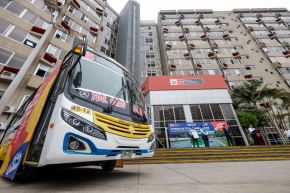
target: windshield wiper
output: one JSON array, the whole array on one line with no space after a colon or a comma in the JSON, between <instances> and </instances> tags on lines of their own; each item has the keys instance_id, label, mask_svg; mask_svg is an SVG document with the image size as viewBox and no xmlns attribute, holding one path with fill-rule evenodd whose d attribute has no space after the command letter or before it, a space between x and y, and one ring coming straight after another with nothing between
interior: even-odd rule
<instances>
[{"instance_id":1,"label":"windshield wiper","mask_svg":"<svg viewBox=\"0 0 290 193\"><path fill-rule=\"evenodd\" d=\"M127 88L128 87L124 84L124 80L122 78L122 86L118 92L114 97L112 100L110 100L109 104L102 110L105 112L111 114L113 110L114 105L118 102L119 99L118 98L122 93L124 97L125 102L126 100L126 96L125 92Z\"/></svg>"}]
</instances>

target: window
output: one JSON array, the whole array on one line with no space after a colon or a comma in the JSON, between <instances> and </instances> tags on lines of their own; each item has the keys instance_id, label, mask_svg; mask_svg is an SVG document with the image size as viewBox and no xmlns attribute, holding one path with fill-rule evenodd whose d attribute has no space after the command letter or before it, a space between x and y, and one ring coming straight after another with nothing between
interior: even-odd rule
<instances>
[{"instance_id":1,"label":"window","mask_svg":"<svg viewBox=\"0 0 290 193\"><path fill-rule=\"evenodd\" d=\"M7 6L11 1L12 0L1 0L0 3L0 8L3 8Z\"/></svg>"},{"instance_id":2,"label":"window","mask_svg":"<svg viewBox=\"0 0 290 193\"><path fill-rule=\"evenodd\" d=\"M5 49L1 47L0 48L0 64L4 64L5 65L9 60L13 54L13 52L9 50Z\"/></svg>"},{"instance_id":3,"label":"window","mask_svg":"<svg viewBox=\"0 0 290 193\"><path fill-rule=\"evenodd\" d=\"M8 29L8 28L12 25L4 20L0 19L0 34L4 34Z\"/></svg>"},{"instance_id":4,"label":"window","mask_svg":"<svg viewBox=\"0 0 290 193\"><path fill-rule=\"evenodd\" d=\"M39 64L34 74L41 77L45 77L44 78L48 77L48 76L52 70L51 68L45 65L41 64Z\"/></svg>"},{"instance_id":5,"label":"window","mask_svg":"<svg viewBox=\"0 0 290 193\"><path fill-rule=\"evenodd\" d=\"M32 24L34 24L37 20L39 17L33 13L27 10L24 14L22 18L28 22Z\"/></svg>"},{"instance_id":6,"label":"window","mask_svg":"<svg viewBox=\"0 0 290 193\"><path fill-rule=\"evenodd\" d=\"M9 33L8 37L10 37L12 39L22 43L28 34L28 33L20 28L15 26L13 30Z\"/></svg>"},{"instance_id":7,"label":"window","mask_svg":"<svg viewBox=\"0 0 290 193\"><path fill-rule=\"evenodd\" d=\"M7 64L9 66L11 66L17 68L21 68L25 61L26 61L26 57L17 53L16 52Z\"/></svg>"},{"instance_id":8,"label":"window","mask_svg":"<svg viewBox=\"0 0 290 193\"><path fill-rule=\"evenodd\" d=\"M7 7L6 9L12 13L13 14L19 16L22 14L25 9L24 7L12 1Z\"/></svg>"},{"instance_id":9,"label":"window","mask_svg":"<svg viewBox=\"0 0 290 193\"><path fill-rule=\"evenodd\" d=\"M59 57L61 50L61 49L55 46L50 44L47 49L46 52L49 53L57 58Z\"/></svg>"},{"instance_id":10,"label":"window","mask_svg":"<svg viewBox=\"0 0 290 193\"><path fill-rule=\"evenodd\" d=\"M202 116L200 110L199 105L191 105L190 107L192 118L193 121L202 120Z\"/></svg>"},{"instance_id":11,"label":"window","mask_svg":"<svg viewBox=\"0 0 290 193\"><path fill-rule=\"evenodd\" d=\"M214 119L224 119L223 114L222 112L219 104L211 104L210 107L211 105L212 114L213 112Z\"/></svg>"},{"instance_id":12,"label":"window","mask_svg":"<svg viewBox=\"0 0 290 193\"><path fill-rule=\"evenodd\" d=\"M212 113L210 108L209 104L201 104L200 106L203 118L205 120L209 119L209 120L213 119Z\"/></svg>"}]
</instances>

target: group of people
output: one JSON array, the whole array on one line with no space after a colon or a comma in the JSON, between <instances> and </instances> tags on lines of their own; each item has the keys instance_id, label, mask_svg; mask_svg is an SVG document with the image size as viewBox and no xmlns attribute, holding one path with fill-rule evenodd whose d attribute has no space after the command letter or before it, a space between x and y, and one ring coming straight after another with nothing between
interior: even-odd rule
<instances>
[{"instance_id":1,"label":"group of people","mask_svg":"<svg viewBox=\"0 0 290 193\"><path fill-rule=\"evenodd\" d=\"M192 127L189 132L191 140L193 143L193 144L194 149L196 146L199 147L199 136L197 132L193 126ZM204 143L205 147L209 147L209 139L208 135L209 133L207 129L203 126L202 127L200 131L201 133L201 137ZM228 126L227 128L224 124L223 126L223 131L227 140L228 146L232 146L234 145L232 137L230 132L229 131Z\"/></svg>"}]
</instances>

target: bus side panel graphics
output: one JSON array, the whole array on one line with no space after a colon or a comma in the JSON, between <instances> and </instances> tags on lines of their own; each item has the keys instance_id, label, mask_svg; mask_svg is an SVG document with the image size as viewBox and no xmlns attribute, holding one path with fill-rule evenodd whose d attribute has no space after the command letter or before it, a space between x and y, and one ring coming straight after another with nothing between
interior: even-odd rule
<instances>
[{"instance_id":1,"label":"bus side panel graphics","mask_svg":"<svg viewBox=\"0 0 290 193\"><path fill-rule=\"evenodd\" d=\"M51 74L46 81L44 81L38 89L36 93L28 107L21 123L11 142L10 146L6 155L4 161L0 170L0 175L9 179L14 180L16 174L20 165L23 161L24 157L27 153L28 148L36 127L41 115L41 113L45 104L51 87L60 69L60 64Z\"/></svg>"}]
</instances>

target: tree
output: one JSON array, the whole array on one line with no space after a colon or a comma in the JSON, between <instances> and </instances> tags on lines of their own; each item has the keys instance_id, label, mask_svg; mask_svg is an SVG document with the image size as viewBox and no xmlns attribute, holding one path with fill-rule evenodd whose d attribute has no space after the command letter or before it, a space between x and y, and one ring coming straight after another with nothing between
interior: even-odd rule
<instances>
[{"instance_id":1,"label":"tree","mask_svg":"<svg viewBox=\"0 0 290 193\"><path fill-rule=\"evenodd\" d=\"M271 97L275 96L276 97L279 90L275 88L269 88L267 84L263 84L263 82L258 80L252 80L244 83L242 85L231 90L231 95L235 104L234 106L238 107L242 104L247 104L252 106L256 106L258 102L263 100L263 99L267 97Z\"/></svg>"},{"instance_id":2,"label":"tree","mask_svg":"<svg viewBox=\"0 0 290 193\"><path fill-rule=\"evenodd\" d=\"M251 125L257 125L258 121L256 117L252 114L248 112L241 111L237 111L237 116L240 122L241 126L245 129L249 127Z\"/></svg>"}]
</instances>

